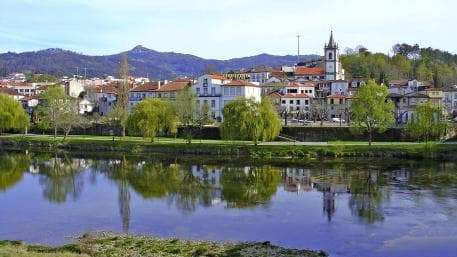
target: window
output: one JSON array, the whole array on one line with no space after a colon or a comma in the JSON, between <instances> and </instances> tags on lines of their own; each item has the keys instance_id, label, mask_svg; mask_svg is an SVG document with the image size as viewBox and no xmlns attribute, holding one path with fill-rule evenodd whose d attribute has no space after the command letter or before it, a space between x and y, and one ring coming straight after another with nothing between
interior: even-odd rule
<instances>
[{"instance_id":1,"label":"window","mask_svg":"<svg viewBox=\"0 0 457 257\"><path fill-rule=\"evenodd\" d=\"M236 88L232 87L230 89L230 94L231 96L235 96L236 94Z\"/></svg>"},{"instance_id":2,"label":"window","mask_svg":"<svg viewBox=\"0 0 457 257\"><path fill-rule=\"evenodd\" d=\"M291 100L290 99L289 104L293 104L293 100Z\"/></svg>"},{"instance_id":3,"label":"window","mask_svg":"<svg viewBox=\"0 0 457 257\"><path fill-rule=\"evenodd\" d=\"M282 104L286 104L286 100L282 100Z\"/></svg>"},{"instance_id":4,"label":"window","mask_svg":"<svg viewBox=\"0 0 457 257\"><path fill-rule=\"evenodd\" d=\"M300 105L300 100L296 100L296 104L299 105Z\"/></svg>"},{"instance_id":5,"label":"window","mask_svg":"<svg viewBox=\"0 0 457 257\"><path fill-rule=\"evenodd\" d=\"M216 102L215 100L211 100L211 107L214 108L215 108Z\"/></svg>"},{"instance_id":6,"label":"window","mask_svg":"<svg viewBox=\"0 0 457 257\"><path fill-rule=\"evenodd\" d=\"M204 95L208 95L208 88L206 87L204 87Z\"/></svg>"},{"instance_id":7,"label":"window","mask_svg":"<svg viewBox=\"0 0 457 257\"><path fill-rule=\"evenodd\" d=\"M203 103L205 105L209 104L208 103L208 100L204 100Z\"/></svg>"},{"instance_id":8,"label":"window","mask_svg":"<svg viewBox=\"0 0 457 257\"><path fill-rule=\"evenodd\" d=\"M339 99L339 104L343 104L343 99Z\"/></svg>"},{"instance_id":9,"label":"window","mask_svg":"<svg viewBox=\"0 0 457 257\"><path fill-rule=\"evenodd\" d=\"M307 100L305 100L305 105L308 105L309 103L309 101Z\"/></svg>"},{"instance_id":10,"label":"window","mask_svg":"<svg viewBox=\"0 0 457 257\"><path fill-rule=\"evenodd\" d=\"M211 87L211 95L214 96L216 95L216 88L215 87Z\"/></svg>"},{"instance_id":11,"label":"window","mask_svg":"<svg viewBox=\"0 0 457 257\"><path fill-rule=\"evenodd\" d=\"M329 56L329 60L332 60L333 58L333 54L331 51L328 56Z\"/></svg>"},{"instance_id":12,"label":"window","mask_svg":"<svg viewBox=\"0 0 457 257\"><path fill-rule=\"evenodd\" d=\"M237 96L241 96L241 87L237 87L236 90L236 94Z\"/></svg>"},{"instance_id":13,"label":"window","mask_svg":"<svg viewBox=\"0 0 457 257\"><path fill-rule=\"evenodd\" d=\"M332 104L334 104L334 99L331 99L330 102Z\"/></svg>"},{"instance_id":14,"label":"window","mask_svg":"<svg viewBox=\"0 0 457 257\"><path fill-rule=\"evenodd\" d=\"M196 91L197 95L200 95L200 88L196 88Z\"/></svg>"}]
</instances>

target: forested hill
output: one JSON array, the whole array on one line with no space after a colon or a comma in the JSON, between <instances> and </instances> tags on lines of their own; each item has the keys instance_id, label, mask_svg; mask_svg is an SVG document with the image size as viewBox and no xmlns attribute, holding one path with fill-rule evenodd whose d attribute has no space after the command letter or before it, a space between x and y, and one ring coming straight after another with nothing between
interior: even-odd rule
<instances>
[{"instance_id":1,"label":"forested hill","mask_svg":"<svg viewBox=\"0 0 457 257\"><path fill-rule=\"evenodd\" d=\"M417 45L411 45L405 43L401 44L397 44L393 46L393 56L389 56L381 53L372 53L365 48L362 48L358 51L345 51L348 53L342 56L342 65L345 70L347 78L373 78L380 82L385 82L396 79L410 79L414 78L431 82L436 86L448 86L457 84L457 55L437 49L429 48L422 48Z\"/></svg>"},{"instance_id":2,"label":"forested hill","mask_svg":"<svg viewBox=\"0 0 457 257\"><path fill-rule=\"evenodd\" d=\"M273 67L279 65L293 65L296 61L296 56L279 56L264 54L248 57L225 60L204 59L196 56L171 52L159 52L141 46L137 46L131 50L124 53L128 56L131 74L135 76L148 76L154 79L169 79L178 76L191 76L200 75L206 68L218 72L222 72L244 68L250 68L261 65L264 65ZM80 76L86 71L88 77L96 76L100 77L108 75L116 75L118 70L121 53L113 55L103 56L90 56L60 49L48 49L36 52L14 53L9 52L0 55L0 76L14 72L35 73L47 73L59 76L65 75L70 76L76 73L76 67L78 67ZM302 60L315 59L315 55L302 56Z\"/></svg>"}]
</instances>

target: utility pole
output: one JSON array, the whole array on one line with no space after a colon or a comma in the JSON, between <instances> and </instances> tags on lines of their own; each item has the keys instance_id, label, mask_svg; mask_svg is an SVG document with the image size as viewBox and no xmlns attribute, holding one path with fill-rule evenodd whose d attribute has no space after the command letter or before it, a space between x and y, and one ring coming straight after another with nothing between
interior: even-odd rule
<instances>
[{"instance_id":1,"label":"utility pole","mask_svg":"<svg viewBox=\"0 0 457 257\"><path fill-rule=\"evenodd\" d=\"M301 35L298 34L296 37L297 37L297 65L298 65L300 58L300 39Z\"/></svg>"}]
</instances>

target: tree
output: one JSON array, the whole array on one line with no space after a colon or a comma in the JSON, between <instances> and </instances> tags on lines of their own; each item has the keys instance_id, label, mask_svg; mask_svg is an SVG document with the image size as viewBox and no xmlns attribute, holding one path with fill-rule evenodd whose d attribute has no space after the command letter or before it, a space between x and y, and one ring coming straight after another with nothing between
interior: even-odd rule
<instances>
[{"instance_id":1,"label":"tree","mask_svg":"<svg viewBox=\"0 0 457 257\"><path fill-rule=\"evenodd\" d=\"M20 129L25 131L29 126L30 120L24 109L22 108L21 104L17 101L4 94L0 94L0 134L3 134L4 131L12 129Z\"/></svg>"},{"instance_id":2,"label":"tree","mask_svg":"<svg viewBox=\"0 0 457 257\"><path fill-rule=\"evenodd\" d=\"M271 102L268 98L264 98L261 103L254 101L256 100L240 98L229 103L223 108L224 121L221 127L223 138L230 139L252 140L256 146L259 141L268 141L273 139L278 136L281 129L281 121Z\"/></svg>"},{"instance_id":3,"label":"tree","mask_svg":"<svg viewBox=\"0 0 457 257\"><path fill-rule=\"evenodd\" d=\"M174 103L176 112L177 113L180 124L183 129L186 140L189 145L192 142L193 132L198 119L197 105L195 100L195 96L190 87L186 87L181 91L177 93L176 99Z\"/></svg>"},{"instance_id":4,"label":"tree","mask_svg":"<svg viewBox=\"0 0 457 257\"><path fill-rule=\"evenodd\" d=\"M117 85L118 89L118 93L117 98L115 109L117 108L116 112L113 114L117 114L116 118L119 122L118 124L122 127L122 136L125 136L126 125L128 116L129 106L128 108L129 94L129 83L128 79L129 75L129 71L128 58L124 53L121 57L120 65L118 74L121 81Z\"/></svg>"},{"instance_id":5,"label":"tree","mask_svg":"<svg viewBox=\"0 0 457 257\"><path fill-rule=\"evenodd\" d=\"M369 137L369 144L371 147L372 139L372 135L374 131L383 132L393 123L394 118L393 109L394 107L391 101L387 98L388 92L387 88L383 85L378 85L372 79L365 84L361 86L351 104L353 128L357 132L364 131L368 133Z\"/></svg>"},{"instance_id":6,"label":"tree","mask_svg":"<svg viewBox=\"0 0 457 257\"><path fill-rule=\"evenodd\" d=\"M406 129L409 134L419 140L427 142L434 137L438 137L442 136L445 132L448 124L444 121L444 116L442 111L439 107L435 106L429 102L418 104L415 109L415 113L407 124Z\"/></svg>"},{"instance_id":7,"label":"tree","mask_svg":"<svg viewBox=\"0 0 457 257\"><path fill-rule=\"evenodd\" d=\"M72 127L77 125L79 123L77 115L77 108L71 98L66 95L62 87L50 87L42 94L43 100L43 104L39 108L39 112L42 120L41 122L49 124L53 128L54 132L54 140L56 137L59 129L65 129L65 135L64 140L70 131Z\"/></svg>"},{"instance_id":8,"label":"tree","mask_svg":"<svg viewBox=\"0 0 457 257\"><path fill-rule=\"evenodd\" d=\"M167 101L162 100L158 99L149 98L142 101L136 105L133 109L133 113L128 117L127 124L128 128L133 132L138 133L145 137L150 137L153 143L155 137L158 133L167 131L172 133L176 132L177 115L172 105Z\"/></svg>"}]
</instances>

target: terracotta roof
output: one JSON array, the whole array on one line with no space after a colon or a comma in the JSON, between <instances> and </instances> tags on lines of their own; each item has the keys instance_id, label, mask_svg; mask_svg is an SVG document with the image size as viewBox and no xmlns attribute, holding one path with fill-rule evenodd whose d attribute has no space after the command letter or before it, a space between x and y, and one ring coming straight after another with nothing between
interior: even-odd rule
<instances>
[{"instance_id":1,"label":"terracotta roof","mask_svg":"<svg viewBox=\"0 0 457 257\"><path fill-rule=\"evenodd\" d=\"M158 89L154 90L154 92L174 92L183 90L189 83L188 81L175 81L166 84L162 86Z\"/></svg>"},{"instance_id":2,"label":"terracotta roof","mask_svg":"<svg viewBox=\"0 0 457 257\"><path fill-rule=\"evenodd\" d=\"M208 78L209 77L213 79L223 80L227 80L229 79L224 76L216 74L208 74Z\"/></svg>"},{"instance_id":3,"label":"terracotta roof","mask_svg":"<svg viewBox=\"0 0 457 257\"><path fill-rule=\"evenodd\" d=\"M32 96L23 98L23 99L20 100L23 101L27 101L35 99L38 100L42 99L44 98L40 95L34 95Z\"/></svg>"},{"instance_id":4,"label":"terracotta roof","mask_svg":"<svg viewBox=\"0 0 457 257\"><path fill-rule=\"evenodd\" d=\"M288 93L284 95L283 94L282 98L311 98L308 94L304 93L300 94L296 94Z\"/></svg>"},{"instance_id":5,"label":"terracotta roof","mask_svg":"<svg viewBox=\"0 0 457 257\"><path fill-rule=\"evenodd\" d=\"M224 86L245 86L254 87L258 87L258 86L249 82L245 81L237 80L233 80L228 83L223 85Z\"/></svg>"},{"instance_id":6,"label":"terracotta roof","mask_svg":"<svg viewBox=\"0 0 457 257\"><path fill-rule=\"evenodd\" d=\"M0 88L0 93L1 93L14 96L21 96L21 94L17 93L17 91L13 89L9 88Z\"/></svg>"},{"instance_id":7,"label":"terracotta roof","mask_svg":"<svg viewBox=\"0 0 457 257\"><path fill-rule=\"evenodd\" d=\"M402 86L407 85L409 80L405 80L406 79L402 80L393 80L389 81L389 84L392 85L397 85Z\"/></svg>"},{"instance_id":8,"label":"terracotta roof","mask_svg":"<svg viewBox=\"0 0 457 257\"><path fill-rule=\"evenodd\" d=\"M325 69L321 67L297 67L294 73L296 75L321 75L325 74Z\"/></svg>"},{"instance_id":9,"label":"terracotta roof","mask_svg":"<svg viewBox=\"0 0 457 257\"><path fill-rule=\"evenodd\" d=\"M267 95L270 97L278 97L278 98L282 97L281 94L280 94L277 92L272 92Z\"/></svg>"},{"instance_id":10,"label":"terracotta roof","mask_svg":"<svg viewBox=\"0 0 457 257\"><path fill-rule=\"evenodd\" d=\"M118 90L117 89L114 85L108 85L104 86L97 86L96 88L96 92L98 93L102 93L117 94Z\"/></svg>"},{"instance_id":11,"label":"terracotta roof","mask_svg":"<svg viewBox=\"0 0 457 257\"><path fill-rule=\"evenodd\" d=\"M159 88L158 83L159 82L148 82L133 88L128 91L131 92L151 92Z\"/></svg>"},{"instance_id":12,"label":"terracotta roof","mask_svg":"<svg viewBox=\"0 0 457 257\"><path fill-rule=\"evenodd\" d=\"M289 82L288 85L288 87L315 87L315 84L313 83L308 83L310 82L305 83L291 82Z\"/></svg>"},{"instance_id":13,"label":"terracotta roof","mask_svg":"<svg viewBox=\"0 0 457 257\"><path fill-rule=\"evenodd\" d=\"M271 77L282 78L285 76L285 72L281 71L272 71L271 73Z\"/></svg>"}]
</instances>

